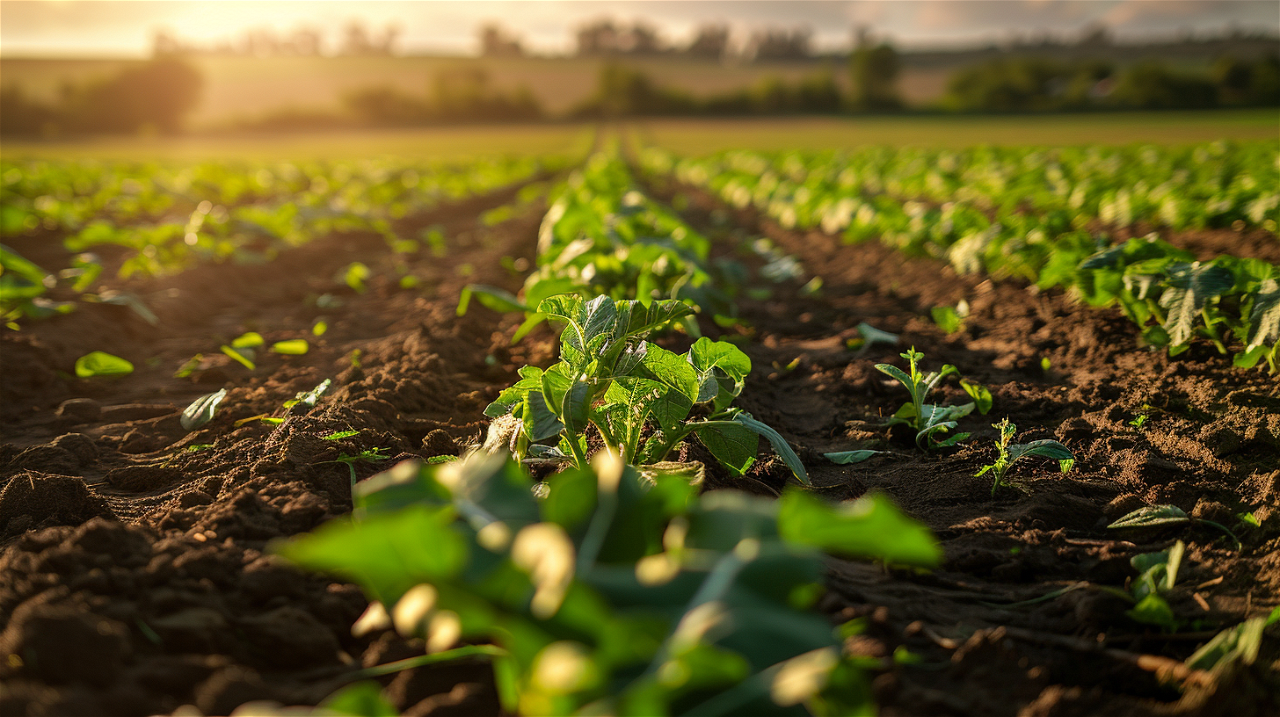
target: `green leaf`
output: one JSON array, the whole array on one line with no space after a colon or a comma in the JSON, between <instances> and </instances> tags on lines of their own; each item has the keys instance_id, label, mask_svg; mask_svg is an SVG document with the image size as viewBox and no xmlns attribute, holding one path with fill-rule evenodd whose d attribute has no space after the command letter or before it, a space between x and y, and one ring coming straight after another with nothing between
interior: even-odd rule
<instances>
[{"instance_id":1,"label":"green leaf","mask_svg":"<svg viewBox=\"0 0 1280 717\"><path fill-rule=\"evenodd\" d=\"M1164 327L1168 331L1171 343L1175 346L1186 344L1192 336L1195 323L1201 310L1209 299L1220 295L1230 289L1234 283L1234 277L1228 269L1214 264L1203 266L1191 264L1173 268L1166 288L1160 298L1160 305L1168 311Z\"/></svg>"},{"instance_id":2,"label":"green leaf","mask_svg":"<svg viewBox=\"0 0 1280 717\"><path fill-rule=\"evenodd\" d=\"M865 322L861 322L856 327L857 331L865 342L863 348L868 348L873 345L879 343L890 345L896 345L900 337L896 334L881 330Z\"/></svg>"},{"instance_id":3,"label":"green leaf","mask_svg":"<svg viewBox=\"0 0 1280 717\"><path fill-rule=\"evenodd\" d=\"M678 300L662 300L652 302L647 306L638 301L619 302L619 316L624 313L623 304L627 305L625 312L626 317L625 336L642 336L687 316L693 315L694 311L688 304Z\"/></svg>"},{"instance_id":4,"label":"green leaf","mask_svg":"<svg viewBox=\"0 0 1280 717\"><path fill-rule=\"evenodd\" d=\"M868 450L856 450L837 452L824 453L823 455L834 463L842 465L859 463L867 460L873 456L883 451Z\"/></svg>"},{"instance_id":5,"label":"green leaf","mask_svg":"<svg viewBox=\"0 0 1280 717\"><path fill-rule=\"evenodd\" d=\"M332 384L332 379L326 379L309 391L296 393L294 399L285 403L285 407L289 408L296 405L300 405L307 409L314 408L318 401L328 391Z\"/></svg>"},{"instance_id":6,"label":"green leaf","mask_svg":"<svg viewBox=\"0 0 1280 717\"><path fill-rule=\"evenodd\" d=\"M973 400L977 409L981 415L986 415L992 406L993 402L993 398L989 389L981 384L972 383L962 379L959 384L963 389Z\"/></svg>"},{"instance_id":7,"label":"green leaf","mask_svg":"<svg viewBox=\"0 0 1280 717\"><path fill-rule=\"evenodd\" d=\"M1190 517L1181 509L1172 505L1157 505L1155 506L1146 506L1129 513L1107 526L1109 528L1126 528L1147 527L1190 522Z\"/></svg>"},{"instance_id":8,"label":"green leaf","mask_svg":"<svg viewBox=\"0 0 1280 717\"><path fill-rule=\"evenodd\" d=\"M737 476L743 475L754 462L758 451L759 437L755 432L744 426L713 425L701 426L694 424L694 433L703 444L719 462Z\"/></svg>"},{"instance_id":9,"label":"green leaf","mask_svg":"<svg viewBox=\"0 0 1280 717\"><path fill-rule=\"evenodd\" d=\"M682 356L653 344L648 344L641 362L646 371L656 380L679 391L692 402L696 401L700 393L700 383L696 369Z\"/></svg>"},{"instance_id":10,"label":"green leaf","mask_svg":"<svg viewBox=\"0 0 1280 717\"><path fill-rule=\"evenodd\" d=\"M514 295L507 291L500 288L481 284L467 284L461 291L456 312L458 316L464 315L473 296L485 307L500 313L519 312L528 312L532 309L522 302Z\"/></svg>"},{"instance_id":11,"label":"green leaf","mask_svg":"<svg viewBox=\"0 0 1280 717\"><path fill-rule=\"evenodd\" d=\"M1034 455L1048 458L1059 461L1075 459L1073 453L1059 442L1051 439L1042 439L1023 444L1015 444L1008 447L1010 464L1025 456Z\"/></svg>"},{"instance_id":12,"label":"green leaf","mask_svg":"<svg viewBox=\"0 0 1280 717\"><path fill-rule=\"evenodd\" d=\"M382 695L381 686L374 680L359 682L343 687L324 700L317 708L317 713L345 717L398 717L399 713L391 703Z\"/></svg>"},{"instance_id":13,"label":"green leaf","mask_svg":"<svg viewBox=\"0 0 1280 717\"><path fill-rule=\"evenodd\" d=\"M230 345L234 348L238 349L249 348L255 348L264 345L264 339L258 332L247 332L233 340Z\"/></svg>"},{"instance_id":14,"label":"green leaf","mask_svg":"<svg viewBox=\"0 0 1280 717\"><path fill-rule=\"evenodd\" d=\"M917 386L910 376L900 369L890 364L876 364L875 368L900 382L911 394L915 398L918 390ZM923 401L923 395L918 398Z\"/></svg>"},{"instance_id":15,"label":"green leaf","mask_svg":"<svg viewBox=\"0 0 1280 717\"><path fill-rule=\"evenodd\" d=\"M802 490L786 489L779 500L778 529L782 538L790 543L817 547L831 553L849 557L872 558L891 562L928 566L937 565L943 552L930 531L924 526L902 514L885 495L873 493L851 502L832 504Z\"/></svg>"},{"instance_id":16,"label":"green leaf","mask_svg":"<svg viewBox=\"0 0 1280 717\"><path fill-rule=\"evenodd\" d=\"M226 388L201 396L191 403L181 414L180 423L183 429L190 431L201 427L211 421L219 404L224 400L227 394Z\"/></svg>"},{"instance_id":17,"label":"green leaf","mask_svg":"<svg viewBox=\"0 0 1280 717\"><path fill-rule=\"evenodd\" d=\"M1269 279L1261 283L1260 292L1256 297L1249 315L1248 342L1245 350L1251 352L1261 347L1280 341L1280 282L1274 279Z\"/></svg>"},{"instance_id":18,"label":"green leaf","mask_svg":"<svg viewBox=\"0 0 1280 717\"><path fill-rule=\"evenodd\" d=\"M523 420L526 434L531 441L538 442L557 436L564 430L564 426L555 413L551 410L542 392L538 390L527 393L524 400L524 407Z\"/></svg>"},{"instance_id":19,"label":"green leaf","mask_svg":"<svg viewBox=\"0 0 1280 717\"><path fill-rule=\"evenodd\" d=\"M360 262L353 262L346 267L343 274L343 279L344 283L357 293L364 293L367 288L364 282L371 276L371 272L367 266Z\"/></svg>"},{"instance_id":20,"label":"green leaf","mask_svg":"<svg viewBox=\"0 0 1280 717\"><path fill-rule=\"evenodd\" d=\"M1138 602L1133 609L1126 611L1126 615L1140 623L1152 625L1164 628L1168 630L1176 630L1178 626L1178 621L1172 609L1164 598L1155 593L1147 595Z\"/></svg>"},{"instance_id":21,"label":"green leaf","mask_svg":"<svg viewBox=\"0 0 1280 717\"><path fill-rule=\"evenodd\" d=\"M801 483L808 485L809 481L806 470L799 458L784 438L776 431L767 425L755 419L749 414L744 412L736 414L733 420L737 421L756 433L766 438L770 443L775 451L782 459Z\"/></svg>"},{"instance_id":22,"label":"green leaf","mask_svg":"<svg viewBox=\"0 0 1280 717\"><path fill-rule=\"evenodd\" d=\"M949 306L940 306L931 308L931 315L933 320L945 333L950 334L960 330L962 323L962 319L954 308Z\"/></svg>"},{"instance_id":23,"label":"green leaf","mask_svg":"<svg viewBox=\"0 0 1280 717\"><path fill-rule=\"evenodd\" d=\"M231 358L250 370L254 370L255 366L254 362L244 354L251 353L251 349L246 349L242 352L228 345L223 345L219 348L225 355Z\"/></svg>"},{"instance_id":24,"label":"green leaf","mask_svg":"<svg viewBox=\"0 0 1280 717\"><path fill-rule=\"evenodd\" d=\"M495 418L511 413L512 408L523 403L525 395L530 391L540 389L542 385L542 369L535 367L527 366L520 369L519 374L523 377L511 386L503 390L495 400L486 407L484 415L491 418Z\"/></svg>"},{"instance_id":25,"label":"green leaf","mask_svg":"<svg viewBox=\"0 0 1280 717\"><path fill-rule=\"evenodd\" d=\"M360 584L370 595L388 605L392 604L410 588L422 582L433 582L456 575L466 563L469 551L465 540L452 526L455 516L454 508L423 505L414 505L399 511L374 514L359 522L343 518L330 521L311 533L289 541L277 547L276 552L304 567L341 576Z\"/></svg>"},{"instance_id":26,"label":"green leaf","mask_svg":"<svg viewBox=\"0 0 1280 717\"><path fill-rule=\"evenodd\" d=\"M133 372L133 366L128 360L100 351L94 351L77 359L75 366L75 375L81 378L87 378L105 376L116 376L127 375Z\"/></svg>"},{"instance_id":27,"label":"green leaf","mask_svg":"<svg viewBox=\"0 0 1280 717\"><path fill-rule=\"evenodd\" d=\"M1188 658L1185 663L1187 667L1203 670L1210 670L1236 662L1248 665L1256 661L1260 649L1264 628L1280 615L1280 608L1276 608L1269 618L1257 617L1222 631Z\"/></svg>"},{"instance_id":28,"label":"green leaf","mask_svg":"<svg viewBox=\"0 0 1280 717\"><path fill-rule=\"evenodd\" d=\"M271 351L279 354L288 355L305 355L309 350L309 345L307 341L303 339L295 339L276 342L271 346Z\"/></svg>"}]
</instances>

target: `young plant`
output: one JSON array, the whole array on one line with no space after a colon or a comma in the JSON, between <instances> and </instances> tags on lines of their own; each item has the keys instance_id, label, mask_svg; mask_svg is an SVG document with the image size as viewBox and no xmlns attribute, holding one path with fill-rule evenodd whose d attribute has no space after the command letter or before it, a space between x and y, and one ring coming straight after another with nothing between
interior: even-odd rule
<instances>
[{"instance_id":1,"label":"young plant","mask_svg":"<svg viewBox=\"0 0 1280 717\"><path fill-rule=\"evenodd\" d=\"M635 717L659 715L814 714L868 714L874 711L862 662L841 652L841 640L857 630L855 623L836 630L814 604L822 591L824 554L926 567L937 564L941 552L927 529L901 514L884 496L872 494L839 506L791 487L777 501L726 490L703 494L684 476L661 472L648 477L605 450L586 467L567 467L530 492L531 476L506 454L479 452L436 467L411 460L361 482L353 491L354 513L274 548L303 567L339 575L360 585L373 603L352 629L356 635L392 628L406 637L423 637L428 653L360 671L365 679L430 663L476 658L492 662L494 681L504 713L528 715L609 714ZM378 686L364 683L369 697L377 697Z\"/></svg>"},{"instance_id":2,"label":"young plant","mask_svg":"<svg viewBox=\"0 0 1280 717\"><path fill-rule=\"evenodd\" d=\"M741 476L755 460L759 436L765 437L800 481L807 483L807 473L795 453L777 432L731 404L741 391L752 366L749 358L731 343L699 338L686 354L677 354L644 340L650 331L692 314L693 310L684 302L669 300L644 303L601 296L585 302L576 295L559 295L541 301L536 312L566 324L560 339L560 361L544 371L535 367L520 368L521 379L486 408L486 415L497 420L491 430L491 447L504 442L516 455L572 461L578 467L586 466L587 428L594 425L605 446L631 464L644 465L662 462L684 440L693 434L730 471ZM492 431L504 432L495 440Z\"/></svg>"},{"instance_id":3,"label":"young plant","mask_svg":"<svg viewBox=\"0 0 1280 717\"><path fill-rule=\"evenodd\" d=\"M913 348L900 355L909 361L909 374L890 364L877 364L875 368L900 382L909 392L911 399L910 403L905 403L890 419L886 425L907 425L916 431L916 443L921 449L950 447L967 438L970 433L958 433L941 440L935 439L935 434L946 433L956 427L958 419L971 413L976 405L972 402L957 406L943 406L925 403L927 396L946 376L959 373L955 366L946 363L939 372L923 373L917 365L924 355Z\"/></svg>"},{"instance_id":4,"label":"young plant","mask_svg":"<svg viewBox=\"0 0 1280 717\"><path fill-rule=\"evenodd\" d=\"M1196 523L1207 525L1223 532L1232 539L1237 549L1241 548L1242 544L1238 537L1229 528L1212 520L1193 518L1180 508L1172 505L1158 505L1154 506L1145 506L1123 516L1107 526L1108 529L1151 527L1165 525Z\"/></svg>"},{"instance_id":5,"label":"young plant","mask_svg":"<svg viewBox=\"0 0 1280 717\"><path fill-rule=\"evenodd\" d=\"M1158 626L1171 632L1178 628L1179 622L1163 594L1173 589L1186 546L1178 540L1170 549L1157 553L1145 553L1134 556L1130 561L1132 566L1140 572L1138 578L1130 584L1130 595L1135 607L1125 612L1129 617L1140 623Z\"/></svg>"},{"instance_id":6,"label":"young plant","mask_svg":"<svg viewBox=\"0 0 1280 717\"><path fill-rule=\"evenodd\" d=\"M1010 423L1007 417L1000 422L993 425L1000 433L997 443L999 454L995 462L984 467L976 473L974 477L979 477L990 471L994 471L992 496L1001 484L1018 485L1006 480L1007 473L1018 460L1026 456L1041 456L1060 461L1074 461L1074 457L1070 450L1058 441L1050 439L1042 439L1023 444L1010 444L1016 432L1016 425Z\"/></svg>"}]
</instances>

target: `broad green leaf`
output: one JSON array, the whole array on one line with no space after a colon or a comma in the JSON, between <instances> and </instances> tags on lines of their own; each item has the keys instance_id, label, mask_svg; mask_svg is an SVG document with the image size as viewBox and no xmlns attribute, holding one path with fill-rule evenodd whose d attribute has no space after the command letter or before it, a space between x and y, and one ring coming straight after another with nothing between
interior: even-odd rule
<instances>
[{"instance_id":1,"label":"broad green leaf","mask_svg":"<svg viewBox=\"0 0 1280 717\"><path fill-rule=\"evenodd\" d=\"M1192 336L1195 323L1201 310L1209 299L1220 295L1232 287L1235 278L1227 268L1212 264L1201 266L1196 263L1172 268L1168 284L1160 298L1160 305L1168 311L1164 325L1169 334L1171 342L1174 346L1186 344Z\"/></svg>"},{"instance_id":2,"label":"broad green leaf","mask_svg":"<svg viewBox=\"0 0 1280 717\"><path fill-rule=\"evenodd\" d=\"M647 372L655 379L679 391L692 402L697 400L700 392L700 384L696 370L680 355L653 344L648 344L642 363Z\"/></svg>"},{"instance_id":3,"label":"broad green leaf","mask_svg":"<svg viewBox=\"0 0 1280 717\"><path fill-rule=\"evenodd\" d=\"M1138 622L1156 626L1172 631L1178 628L1178 620L1166 600L1157 594L1153 593L1142 598L1131 610L1126 611L1126 615Z\"/></svg>"},{"instance_id":4,"label":"broad green leaf","mask_svg":"<svg viewBox=\"0 0 1280 717\"><path fill-rule=\"evenodd\" d=\"M891 562L930 566L939 562L943 552L927 528L902 514L886 496L874 493L852 502L831 504L816 496L801 490L787 489L779 500L778 529L783 539L793 544L813 546L838 555L885 560Z\"/></svg>"},{"instance_id":5,"label":"broad green leaf","mask_svg":"<svg viewBox=\"0 0 1280 717\"><path fill-rule=\"evenodd\" d=\"M853 450L849 451L824 453L823 455L834 463L843 465L848 464L856 464L867 460L873 456L883 451L865 449L863 450Z\"/></svg>"},{"instance_id":6,"label":"broad green leaf","mask_svg":"<svg viewBox=\"0 0 1280 717\"><path fill-rule=\"evenodd\" d=\"M193 401L181 414L180 423L183 429L190 431L201 427L211 421L219 404L224 400L227 394L227 388L200 397Z\"/></svg>"},{"instance_id":7,"label":"broad green leaf","mask_svg":"<svg viewBox=\"0 0 1280 717\"><path fill-rule=\"evenodd\" d=\"M536 390L525 394L523 420L526 434L530 440L536 442L545 440L558 435L564 430L564 426L557 416L548 405L542 391Z\"/></svg>"},{"instance_id":8,"label":"broad green leaf","mask_svg":"<svg viewBox=\"0 0 1280 717\"><path fill-rule=\"evenodd\" d=\"M1111 523L1107 528L1127 528L1156 526L1189 522L1191 518L1181 509L1172 505L1157 505L1155 506L1146 506L1131 512Z\"/></svg>"},{"instance_id":9,"label":"broad green leaf","mask_svg":"<svg viewBox=\"0 0 1280 717\"><path fill-rule=\"evenodd\" d=\"M695 424L694 431L697 437L716 459L735 475L742 476L755 461L759 443L759 435L745 426L731 426L721 425L699 426Z\"/></svg>"},{"instance_id":10,"label":"broad green leaf","mask_svg":"<svg viewBox=\"0 0 1280 717\"><path fill-rule=\"evenodd\" d=\"M133 366L129 361L102 351L94 351L77 359L75 366L75 375L81 378L87 378L103 376L119 376L133 373Z\"/></svg>"},{"instance_id":11,"label":"broad green leaf","mask_svg":"<svg viewBox=\"0 0 1280 717\"><path fill-rule=\"evenodd\" d=\"M570 385L563 396L562 408L560 414L566 430L575 435L580 435L584 433L588 425L592 390L592 385L580 379Z\"/></svg>"},{"instance_id":12,"label":"broad green leaf","mask_svg":"<svg viewBox=\"0 0 1280 717\"><path fill-rule=\"evenodd\" d=\"M294 339L275 342L271 347L271 351L279 354L288 355L305 355L309 350L309 345L307 341L303 339Z\"/></svg>"},{"instance_id":13,"label":"broad green leaf","mask_svg":"<svg viewBox=\"0 0 1280 717\"><path fill-rule=\"evenodd\" d=\"M1280 342L1280 282L1274 279L1269 279L1261 283L1260 292L1256 297L1249 315L1246 351L1253 351L1260 347Z\"/></svg>"},{"instance_id":14,"label":"broad green leaf","mask_svg":"<svg viewBox=\"0 0 1280 717\"><path fill-rule=\"evenodd\" d=\"M801 483L808 485L809 481L806 470L799 458L784 438L772 428L743 412L734 416L734 420L740 423L768 440L775 451L782 459Z\"/></svg>"},{"instance_id":15,"label":"broad green leaf","mask_svg":"<svg viewBox=\"0 0 1280 717\"><path fill-rule=\"evenodd\" d=\"M342 518L328 522L313 532L279 545L275 551L303 567L341 576L359 584L373 597L388 605L392 604L410 588L424 582L433 582L456 575L467 562L468 552L466 541L452 526L456 514L452 507L417 505L394 512L377 514L358 522Z\"/></svg>"},{"instance_id":16,"label":"broad green leaf","mask_svg":"<svg viewBox=\"0 0 1280 717\"><path fill-rule=\"evenodd\" d=\"M653 301L646 306L639 301L631 302L627 314L626 335L644 335L648 333L685 317L693 315L694 311L689 305L682 301L669 300Z\"/></svg>"},{"instance_id":17,"label":"broad green leaf","mask_svg":"<svg viewBox=\"0 0 1280 717\"><path fill-rule=\"evenodd\" d=\"M876 364L875 368L900 382L914 397L918 390L915 384L910 377L902 370L890 364Z\"/></svg>"},{"instance_id":18,"label":"broad green leaf","mask_svg":"<svg viewBox=\"0 0 1280 717\"><path fill-rule=\"evenodd\" d=\"M540 389L542 385L542 369L535 367L527 366L520 369L519 373L521 377L515 384L503 390L495 400L486 407L484 415L491 418L495 418L511 413L512 408L523 403L525 395L530 391Z\"/></svg>"},{"instance_id":19,"label":"broad green leaf","mask_svg":"<svg viewBox=\"0 0 1280 717\"><path fill-rule=\"evenodd\" d=\"M456 312L458 316L464 315L473 296L484 306L499 313L518 312L527 312L532 310L510 292L497 287L479 284L467 284L461 291Z\"/></svg>"},{"instance_id":20,"label":"broad green leaf","mask_svg":"<svg viewBox=\"0 0 1280 717\"><path fill-rule=\"evenodd\" d=\"M1036 455L1059 461L1066 460L1073 460L1074 456L1071 451L1058 441L1050 439L1042 439L1023 444L1015 444L1008 447L1010 464L1025 456Z\"/></svg>"}]
</instances>

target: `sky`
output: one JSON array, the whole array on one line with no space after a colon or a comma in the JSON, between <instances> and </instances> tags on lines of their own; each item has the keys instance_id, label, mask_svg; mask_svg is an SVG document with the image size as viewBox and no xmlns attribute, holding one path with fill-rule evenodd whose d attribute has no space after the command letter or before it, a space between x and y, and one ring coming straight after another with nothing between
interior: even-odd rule
<instances>
[{"instance_id":1,"label":"sky","mask_svg":"<svg viewBox=\"0 0 1280 717\"><path fill-rule=\"evenodd\" d=\"M7 56L148 56L155 30L163 28L185 41L207 46L237 38L247 30L266 27L282 35L304 25L322 30L328 48L337 47L341 27L357 19L377 32L393 23L401 29L398 50L404 53L476 54L476 30L484 22L496 21L521 38L526 48L541 54L571 53L575 27L605 17L628 22L643 18L659 28L664 38L676 44L689 40L700 24L729 23L735 37L744 38L753 30L769 26L810 28L818 50L847 49L855 26L864 25L903 48L972 46L1040 33L1072 38L1091 25L1104 25L1120 40L1175 36L1186 31L1199 35L1218 34L1231 27L1280 32L1280 3L1275 0L757 0L749 1L711 0L282 0L0 0L0 54Z\"/></svg>"}]
</instances>

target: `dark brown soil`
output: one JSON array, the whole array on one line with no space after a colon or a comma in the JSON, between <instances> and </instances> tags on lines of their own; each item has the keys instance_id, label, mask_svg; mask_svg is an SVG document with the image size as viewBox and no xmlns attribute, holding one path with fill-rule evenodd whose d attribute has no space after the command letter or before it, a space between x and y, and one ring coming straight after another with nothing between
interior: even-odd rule
<instances>
[{"instance_id":1,"label":"dark brown soil","mask_svg":"<svg viewBox=\"0 0 1280 717\"><path fill-rule=\"evenodd\" d=\"M824 280L820 294L802 298L794 284L778 285L771 300L739 299L755 367L741 403L792 440L821 492L839 500L881 490L938 534L947 555L941 570L918 574L832 560L824 606L835 619L866 618L868 629L850 648L880 658L904 646L921 660L876 674L872 687L885 715L1276 714L1280 709L1276 641L1269 640L1254 668L1182 693L1124 657L1137 654L1182 660L1217 629L1266 612L1280 602L1280 384L1259 371L1243 372L1203 345L1174 360L1139 347L1134 328L1116 313L1082 308L1059 295L954 274L942 263L904 259L874 243L846 246L827 236L792 233L684 188L694 201L686 216L730 253L742 237L766 235ZM361 479L405 457L455 453L483 431L482 409L525 363L548 364L554 346L545 332L509 347L517 320L478 307L461 320L453 312L461 285L475 281L517 290L522 278L498 263L503 255L532 262L541 207L526 207L510 222L485 228L479 213L512 200L513 189L413 217L406 230L441 223L450 242L449 257L407 256L419 287L398 289L394 258L377 236L345 233L295 249L266 266L208 265L162 280L125 282L161 319L153 328L123 306L92 305L0 338L0 715L152 715L192 703L207 714L226 713L250 699L312 705L349 679L354 669L412 656L423 647L385 632L354 639L349 626L368 604L356 587L298 571L268 553L269 541L311 529L350 508L349 473L337 457L383 447L387 461L355 465ZM913 344L931 369L950 362L996 396L992 414L963 419L975 437L958 450L928 455L879 426L905 395L872 367ZM1189 548L1172 602L1187 628L1170 636L1130 621L1123 601L1084 587L1028 608L997 607L1078 583L1122 588L1133 575L1130 556L1167 547L1177 537ZM465 664L414 670L383 679L396 706L410 714L496 714L499 710L486 666ZM1056 436L1078 455L1071 474L1032 461L1014 470L1026 493L972 475L994 457L992 423L1005 415L1019 426L1018 441ZM1245 544L1238 553L1213 530L1188 527L1118 534L1104 528L1111 519L1149 503L1170 503L1237 529ZM305 357L262 354L253 372L222 355L218 346L251 329L272 341L306 337L313 347ZM94 349L131 359L136 373L116 380L79 380L68 375L76 358ZM239 420L270 412L327 377L336 385L318 409L276 425ZM224 386L229 394L213 423L188 434L177 419L190 400ZM861 321L902 335L902 345L858 353L846 345ZM962 330L948 337L928 319L929 308L965 298L973 309ZM772 495L786 482L786 469L763 456L745 488ZM334 274L357 259L375 272L367 293L355 294ZM833 466L821 453L858 447L888 450L862 465ZM206 357L192 377L175 379L174 371L197 352ZM968 400L953 380L938 394L946 403ZM1244 528L1233 516L1252 510L1264 527ZM319 310L314 297L336 295L343 305ZM349 428L361 433L336 442L318 436ZM321 317L330 327L322 337L309 332Z\"/></svg>"}]
</instances>

